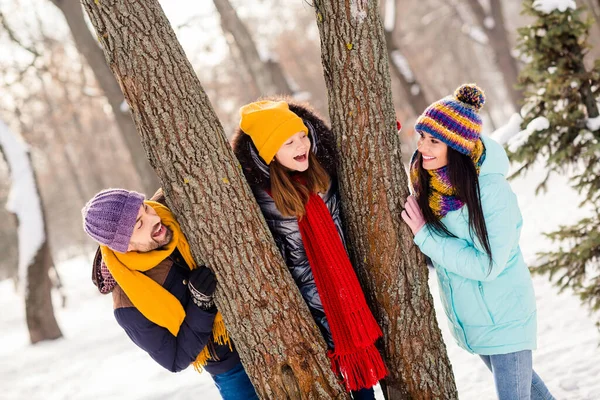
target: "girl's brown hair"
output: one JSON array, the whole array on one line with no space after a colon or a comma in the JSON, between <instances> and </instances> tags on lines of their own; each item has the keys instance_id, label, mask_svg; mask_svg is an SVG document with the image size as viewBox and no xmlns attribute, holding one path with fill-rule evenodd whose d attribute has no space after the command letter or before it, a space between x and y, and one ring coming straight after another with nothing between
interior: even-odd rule
<instances>
[{"instance_id":1,"label":"girl's brown hair","mask_svg":"<svg viewBox=\"0 0 600 400\"><path fill-rule=\"evenodd\" d=\"M311 193L324 193L328 190L330 183L330 179L325 169L321 166L313 152L309 150L309 166L307 170L303 172L297 173L292 177L292 173L280 164L274 158L270 165L271 195L278 210L285 216L294 216L301 219L305 214L305 206Z\"/></svg>"}]
</instances>

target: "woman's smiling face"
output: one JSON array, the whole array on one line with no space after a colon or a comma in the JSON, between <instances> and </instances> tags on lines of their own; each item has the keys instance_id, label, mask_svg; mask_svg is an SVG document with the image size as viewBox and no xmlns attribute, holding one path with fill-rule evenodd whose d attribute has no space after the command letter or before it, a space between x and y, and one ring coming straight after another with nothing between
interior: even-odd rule
<instances>
[{"instance_id":1,"label":"woman's smiling face","mask_svg":"<svg viewBox=\"0 0 600 400\"><path fill-rule=\"evenodd\" d=\"M419 132L420 137L417 144L417 148L422 157L422 165L425 170L435 170L443 167L448 164L448 147L446 144L427 133Z\"/></svg>"}]
</instances>

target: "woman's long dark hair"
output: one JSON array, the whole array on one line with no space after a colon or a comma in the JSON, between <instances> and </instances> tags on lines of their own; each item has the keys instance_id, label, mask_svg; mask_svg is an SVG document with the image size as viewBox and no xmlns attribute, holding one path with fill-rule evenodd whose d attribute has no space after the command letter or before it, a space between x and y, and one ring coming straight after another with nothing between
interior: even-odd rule
<instances>
[{"instance_id":1,"label":"woman's long dark hair","mask_svg":"<svg viewBox=\"0 0 600 400\"><path fill-rule=\"evenodd\" d=\"M474 232L488 256L490 261L490 269L493 262L491 248L485 220L481 204L479 180L476 168L471 158L448 147L448 175L452 186L456 189L458 198L467 206L470 232L472 241ZM430 174L422 167L422 155L418 154L418 183L421 190L417 200L427 224L434 229L437 233L446 235L451 237L455 237L435 215L432 210L429 204L429 189Z\"/></svg>"}]
</instances>

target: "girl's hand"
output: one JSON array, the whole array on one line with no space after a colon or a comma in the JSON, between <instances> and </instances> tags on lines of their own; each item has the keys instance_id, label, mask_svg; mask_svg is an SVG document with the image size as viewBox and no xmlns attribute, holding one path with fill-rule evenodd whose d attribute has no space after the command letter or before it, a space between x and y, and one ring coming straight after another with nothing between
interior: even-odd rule
<instances>
[{"instance_id":1,"label":"girl's hand","mask_svg":"<svg viewBox=\"0 0 600 400\"><path fill-rule=\"evenodd\" d=\"M416 235L426 223L420 208L415 197L412 195L407 198L407 200L404 205L405 209L401 214L403 219L409 226L413 234Z\"/></svg>"}]
</instances>

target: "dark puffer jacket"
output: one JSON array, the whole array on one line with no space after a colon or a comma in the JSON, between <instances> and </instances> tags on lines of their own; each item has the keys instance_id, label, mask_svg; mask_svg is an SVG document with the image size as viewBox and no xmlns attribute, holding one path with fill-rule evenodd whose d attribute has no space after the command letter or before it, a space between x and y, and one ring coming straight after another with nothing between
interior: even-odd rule
<instances>
[{"instance_id":1,"label":"dark puffer jacket","mask_svg":"<svg viewBox=\"0 0 600 400\"><path fill-rule=\"evenodd\" d=\"M269 168L260 157L249 136L238 129L231 141L234 152L240 163L246 178L251 187L277 245L298 287L327 343L329 348L333 348L333 340L304 247L296 218L284 216L278 211L273 200L266 190L270 190ZM340 212L339 194L337 184L335 167L336 163L335 140L331 131L326 125L308 106L295 103L286 99L291 110L302 118L309 131L309 137L311 141L311 149L315 154L319 162L327 172L332 180L329 190L322 197L330 212L342 240L344 240Z\"/></svg>"}]
</instances>

